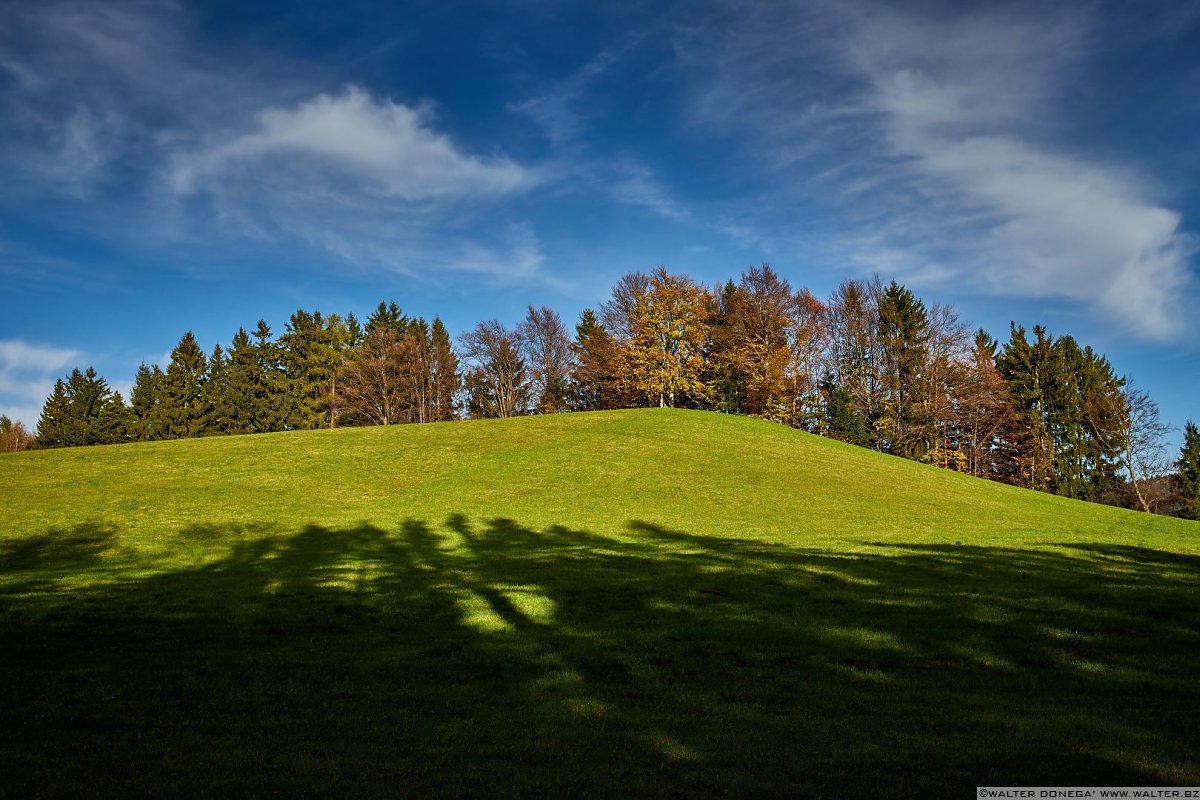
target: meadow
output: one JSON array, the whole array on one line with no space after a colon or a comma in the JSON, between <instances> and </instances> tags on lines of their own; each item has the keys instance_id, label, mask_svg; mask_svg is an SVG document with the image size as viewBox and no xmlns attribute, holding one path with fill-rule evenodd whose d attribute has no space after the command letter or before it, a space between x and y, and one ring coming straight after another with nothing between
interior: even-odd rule
<instances>
[{"instance_id":1,"label":"meadow","mask_svg":"<svg viewBox=\"0 0 1200 800\"><path fill-rule=\"evenodd\" d=\"M657 409L188 440L0 455L0 796L245 795L588 796L967 796L979 785L1200 785L1200 525L1028 492L893 458L750 418Z\"/></svg>"}]
</instances>

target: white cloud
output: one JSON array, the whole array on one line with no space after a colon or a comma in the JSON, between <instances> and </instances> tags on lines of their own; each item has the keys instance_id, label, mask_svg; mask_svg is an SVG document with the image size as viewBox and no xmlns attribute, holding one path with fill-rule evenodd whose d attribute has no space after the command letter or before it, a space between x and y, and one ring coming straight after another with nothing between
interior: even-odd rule
<instances>
[{"instance_id":1,"label":"white cloud","mask_svg":"<svg viewBox=\"0 0 1200 800\"><path fill-rule=\"evenodd\" d=\"M80 355L77 350L57 348L44 345L30 344L21 340L0 340L0 391L6 388L5 379L14 374L37 373L51 373L59 371L73 362Z\"/></svg>"},{"instance_id":2,"label":"white cloud","mask_svg":"<svg viewBox=\"0 0 1200 800\"><path fill-rule=\"evenodd\" d=\"M42 405L52 389L55 380L75 365L80 355L79 351L26 342L18 339L0 340L0 413L22 422L32 431L36 425Z\"/></svg>"},{"instance_id":3,"label":"white cloud","mask_svg":"<svg viewBox=\"0 0 1200 800\"><path fill-rule=\"evenodd\" d=\"M1093 68L1113 31L1097 32L1089 7L996 6L904 6L849 2L758 7L731 28L681 37L681 60L690 68L711 73L693 106L697 121L749 141L747 156L768 165L781 194L796 197L810 209L836 210L816 235L846 264L884 270L912 282L956 283L965 291L1067 299L1143 338L1166 339L1180 335L1196 290L1190 262L1195 248L1177 210L1171 209L1138 167L1115 153L1100 157L1075 146L1082 87L1094 86ZM753 119L745 134L737 126ZM753 224L744 213L738 223ZM842 234L827 235L838 224Z\"/></svg>"},{"instance_id":4,"label":"white cloud","mask_svg":"<svg viewBox=\"0 0 1200 800\"><path fill-rule=\"evenodd\" d=\"M352 85L337 95L322 94L291 108L267 108L259 113L255 129L216 144L176 155L170 176L173 188L185 194L201 190L206 181L222 182L230 172L292 170L299 167L320 185L341 179L353 180L360 188L412 202L500 195L526 187L534 180L529 172L505 157L482 158L463 153L448 137L434 130L429 110L384 100L376 102L366 91Z\"/></svg>"},{"instance_id":5,"label":"white cloud","mask_svg":"<svg viewBox=\"0 0 1200 800\"><path fill-rule=\"evenodd\" d=\"M1052 102L1061 95L1064 80L1075 71L1087 30L1087 19L1047 20L989 13L939 23L887 13L871 18L846 45L847 57L871 83L870 103L881 114L890 152L908 159L907 166L939 208L965 209L988 220L984 225L966 221L960 230L947 226L939 232L976 248L972 261L995 291L1038 297L1064 297L1089 304L1133 332L1149 338L1168 338L1182 332L1182 291L1190 284L1189 239L1180 229L1180 214L1157 204L1127 171L1079 159L1041 142Z\"/></svg>"},{"instance_id":6,"label":"white cloud","mask_svg":"<svg viewBox=\"0 0 1200 800\"><path fill-rule=\"evenodd\" d=\"M196 36L189 8L166 0L52 0L18 7L0 28L0 173L8 180L11 197L21 195L48 206L61 201L60 195L107 199L74 206L67 222L140 249L177 255L182 244L193 259L221 260L223 254L244 252L250 240L284 254L303 247L332 257L326 265L348 271L398 272L436 281L446 271L485 274L500 280L539 278L536 235L519 213L496 202L523 194L544 174L495 151L472 152L439 126L429 106L391 101L354 85L333 93L320 91L337 79L330 66Z\"/></svg>"}]
</instances>

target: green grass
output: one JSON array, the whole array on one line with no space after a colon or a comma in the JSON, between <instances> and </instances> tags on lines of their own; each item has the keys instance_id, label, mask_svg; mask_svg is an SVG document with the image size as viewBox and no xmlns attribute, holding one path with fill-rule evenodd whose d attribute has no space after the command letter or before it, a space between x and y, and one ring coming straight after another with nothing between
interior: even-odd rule
<instances>
[{"instance_id":1,"label":"green grass","mask_svg":"<svg viewBox=\"0 0 1200 800\"><path fill-rule=\"evenodd\" d=\"M977 785L1200 785L1200 525L1059 499L959 476L745 418L653 410L171 442L0 455L0 796L446 795L857 796L970 796Z\"/></svg>"}]
</instances>

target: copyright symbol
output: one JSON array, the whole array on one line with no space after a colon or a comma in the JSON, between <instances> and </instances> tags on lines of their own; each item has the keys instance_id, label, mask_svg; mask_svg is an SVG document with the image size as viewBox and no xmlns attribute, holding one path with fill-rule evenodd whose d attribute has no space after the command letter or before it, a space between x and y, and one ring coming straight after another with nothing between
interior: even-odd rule
<instances>
[{"instance_id":1,"label":"copyright symbol","mask_svg":"<svg viewBox=\"0 0 1200 800\"><path fill-rule=\"evenodd\" d=\"M986 789L982 787L978 789L978 796L982 798L987 796L987 794Z\"/></svg>"}]
</instances>

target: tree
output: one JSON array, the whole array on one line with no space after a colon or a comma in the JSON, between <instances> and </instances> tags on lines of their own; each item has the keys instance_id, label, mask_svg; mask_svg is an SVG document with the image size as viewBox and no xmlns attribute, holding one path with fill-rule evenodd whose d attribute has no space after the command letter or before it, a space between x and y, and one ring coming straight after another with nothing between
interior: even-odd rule
<instances>
[{"instance_id":1,"label":"tree","mask_svg":"<svg viewBox=\"0 0 1200 800\"><path fill-rule=\"evenodd\" d=\"M571 340L566 327L557 313L545 306L538 308L530 305L525 319L517 328L524 357L530 369L531 387L531 396L537 398L535 406L539 413L555 413L566 409L570 392L570 377L575 366Z\"/></svg>"},{"instance_id":2,"label":"tree","mask_svg":"<svg viewBox=\"0 0 1200 800\"><path fill-rule=\"evenodd\" d=\"M461 386L458 358L454 351L447 331L440 318L435 316L430 331L430 371L432 408L431 421L448 421L454 419L455 407L455 397Z\"/></svg>"},{"instance_id":3,"label":"tree","mask_svg":"<svg viewBox=\"0 0 1200 800\"><path fill-rule=\"evenodd\" d=\"M467 411L474 418L489 417L506 418L526 413L531 389L525 361L521 354L521 339L515 332L508 330L496 320L479 322L474 330L463 335L460 339L462 353L469 366L464 382L467 395Z\"/></svg>"},{"instance_id":4,"label":"tree","mask_svg":"<svg viewBox=\"0 0 1200 800\"><path fill-rule=\"evenodd\" d=\"M1008 397L1008 388L995 363L997 341L980 328L975 334L969 360L958 387L957 399L959 446L964 457L964 471L976 477L1012 482L1016 471L1011 444L1016 432L1016 423Z\"/></svg>"},{"instance_id":5,"label":"tree","mask_svg":"<svg viewBox=\"0 0 1200 800\"><path fill-rule=\"evenodd\" d=\"M925 305L908 289L893 281L883 290L878 302L879 377L881 390L881 416L877 424L883 447L887 452L916 460L926 460L932 445L927 434L931 421L927 405L933 386L920 386L927 379L926 368L929 362L929 322Z\"/></svg>"},{"instance_id":6,"label":"tree","mask_svg":"<svg viewBox=\"0 0 1200 800\"><path fill-rule=\"evenodd\" d=\"M1157 504L1163 500L1152 489L1152 482L1170 472L1164 441L1169 429L1161 420L1159 407L1147 392L1136 386L1131 378L1125 378L1123 390L1107 399L1118 404L1116 409L1102 409L1117 421L1116 442L1105 442L1116 454L1117 460L1126 473L1128 487L1138 508L1148 513L1155 513ZM1113 432L1099 425L1093 425L1100 436L1111 436Z\"/></svg>"},{"instance_id":7,"label":"tree","mask_svg":"<svg viewBox=\"0 0 1200 800\"><path fill-rule=\"evenodd\" d=\"M64 380L59 378L45 404L39 421L36 442L38 447L65 447L115 443L126 440L127 430L126 406L120 394L113 391L102 377L98 376L94 368L89 367L86 371L75 370Z\"/></svg>"},{"instance_id":8,"label":"tree","mask_svg":"<svg viewBox=\"0 0 1200 800\"><path fill-rule=\"evenodd\" d=\"M724 394L737 398L730 409L777 421L791 421L794 417L794 393L796 388L791 369L793 365L793 336L796 331L797 299L787 281L780 277L765 263L761 268L753 267L744 272L738 285L729 284L723 291L720 306L720 325L716 326L714 356L728 385Z\"/></svg>"},{"instance_id":9,"label":"tree","mask_svg":"<svg viewBox=\"0 0 1200 800\"><path fill-rule=\"evenodd\" d=\"M44 404L37 427L36 443L38 447L45 448L79 446L83 444L77 422L73 417L72 403L67 388L67 382L60 378L56 381L51 393ZM70 377L74 377L79 371L75 370Z\"/></svg>"},{"instance_id":10,"label":"tree","mask_svg":"<svg viewBox=\"0 0 1200 800\"><path fill-rule=\"evenodd\" d=\"M266 359L262 357L262 346L254 343L244 328L239 328L228 350L225 383L224 400L227 405L225 413L226 432L233 434L247 434L274 430L270 423L278 417L277 410L272 407L275 397L272 384L272 378L265 370Z\"/></svg>"},{"instance_id":11,"label":"tree","mask_svg":"<svg viewBox=\"0 0 1200 800\"><path fill-rule=\"evenodd\" d=\"M706 350L711 336L709 324L714 308L712 296L690 278L671 274L661 266L648 278L643 289L633 289L627 320L623 325L627 338L617 338L624 357L625 379L632 391L648 404L666 407L692 403L703 403L709 395L709 388L703 380ZM626 299L614 291L613 304L625 305ZM627 285L634 286L639 282L634 278Z\"/></svg>"},{"instance_id":12,"label":"tree","mask_svg":"<svg viewBox=\"0 0 1200 800\"><path fill-rule=\"evenodd\" d=\"M963 451L963 394L972 370L972 337L953 309L946 305L933 303L927 311L925 360L913 389L912 399L917 425L915 431L922 460L940 467L962 471L967 469L967 456Z\"/></svg>"},{"instance_id":13,"label":"tree","mask_svg":"<svg viewBox=\"0 0 1200 800\"><path fill-rule=\"evenodd\" d=\"M17 452L31 449L34 445L35 437L29 433L22 422L11 420L8 416L0 415L0 452Z\"/></svg>"},{"instance_id":14,"label":"tree","mask_svg":"<svg viewBox=\"0 0 1200 800\"><path fill-rule=\"evenodd\" d=\"M408 411L405 401L406 386L402 372L402 340L391 326L381 325L373 328L350 358L343 363L337 374L335 408L339 421L351 424L386 425L404 422Z\"/></svg>"},{"instance_id":15,"label":"tree","mask_svg":"<svg viewBox=\"0 0 1200 800\"><path fill-rule=\"evenodd\" d=\"M254 432L269 432L287 430L289 423L289 417L286 399L286 386L282 360L282 347L274 340L272 332L265 320L260 319L253 334L252 353L254 365L251 375L251 401L249 409L252 413L251 422Z\"/></svg>"},{"instance_id":16,"label":"tree","mask_svg":"<svg viewBox=\"0 0 1200 800\"><path fill-rule=\"evenodd\" d=\"M205 393L205 378L207 370L207 360L191 331L187 331L171 353L171 360L166 370L162 388L162 403L163 437L169 439L197 437L203 430L208 417L208 410Z\"/></svg>"},{"instance_id":17,"label":"tree","mask_svg":"<svg viewBox=\"0 0 1200 800\"><path fill-rule=\"evenodd\" d=\"M806 289L801 289L795 296L789 328L789 361L787 370L790 387L788 393L791 409L788 421L791 425L813 431L818 430L820 426L822 395L822 375L827 370L824 357L828 343L827 310L824 304L816 298Z\"/></svg>"},{"instance_id":18,"label":"tree","mask_svg":"<svg viewBox=\"0 0 1200 800\"><path fill-rule=\"evenodd\" d=\"M142 362L137 371L135 382L130 394L131 416L130 437L137 441L149 441L163 438L162 398L165 375L157 364L151 367Z\"/></svg>"},{"instance_id":19,"label":"tree","mask_svg":"<svg viewBox=\"0 0 1200 800\"><path fill-rule=\"evenodd\" d=\"M838 440L863 447L870 447L872 442L865 418L855 407L849 392L837 383L831 376L822 383L821 388L824 400L824 434Z\"/></svg>"},{"instance_id":20,"label":"tree","mask_svg":"<svg viewBox=\"0 0 1200 800\"><path fill-rule=\"evenodd\" d=\"M379 329L388 329L398 338L404 335L408 328L410 320L400 309L395 302L385 302L381 301L373 312L368 317L363 336L369 335Z\"/></svg>"},{"instance_id":21,"label":"tree","mask_svg":"<svg viewBox=\"0 0 1200 800\"><path fill-rule=\"evenodd\" d=\"M572 348L575 363L571 380L572 388L570 407L574 410L586 411L618 408L626 404L621 375L621 352L618 344L591 309L584 309L576 328L576 336Z\"/></svg>"},{"instance_id":22,"label":"tree","mask_svg":"<svg viewBox=\"0 0 1200 800\"><path fill-rule=\"evenodd\" d=\"M1179 471L1177 480L1183 505L1183 517L1200 521L1200 431L1190 419L1185 425L1184 440L1176 465Z\"/></svg>"},{"instance_id":23,"label":"tree","mask_svg":"<svg viewBox=\"0 0 1200 800\"><path fill-rule=\"evenodd\" d=\"M233 410L230 406L228 384L229 360L220 344L216 344L208 359L207 368L204 378L204 395L203 402L206 414L200 434L206 436L228 434L232 425Z\"/></svg>"},{"instance_id":24,"label":"tree","mask_svg":"<svg viewBox=\"0 0 1200 800\"><path fill-rule=\"evenodd\" d=\"M826 387L836 387L847 401L837 415L846 430L865 430L871 446L876 446L875 426L881 415L882 395L880 384L881 357L878 330L878 299L883 290L877 279L870 284L859 281L845 281L835 290L826 306ZM855 417L857 421L850 423L849 417Z\"/></svg>"},{"instance_id":25,"label":"tree","mask_svg":"<svg viewBox=\"0 0 1200 800\"><path fill-rule=\"evenodd\" d=\"M366 336L358 347L348 350L342 366L333 376L336 422L344 425L414 423L453 419L455 406L454 397L459 387L458 361L443 323L437 317L431 326L422 318L411 318L401 313L395 303L381 303L368 321ZM355 338L354 326L346 324L347 344Z\"/></svg>"},{"instance_id":26,"label":"tree","mask_svg":"<svg viewBox=\"0 0 1200 800\"><path fill-rule=\"evenodd\" d=\"M1015 434L1011 443L1016 470L1013 482L1017 485L1042 491L1053 491L1054 443L1048 427L1049 404L1046 386L1051 379L1052 343L1041 326L1034 327L1035 341L1031 343L1023 326L1018 326L1010 322L1010 340L995 357L996 367L1006 383L1009 404L1015 419Z\"/></svg>"},{"instance_id":27,"label":"tree","mask_svg":"<svg viewBox=\"0 0 1200 800\"><path fill-rule=\"evenodd\" d=\"M1020 485L1086 500L1113 500L1118 483L1120 429L1122 425L1121 379L1115 375L1108 360L1088 347L1082 348L1070 335L1055 340L1042 326L1034 326L1035 341L1029 342L1024 328L1012 325L1010 341L995 360L1000 373L1004 376L1019 430L1015 446Z\"/></svg>"},{"instance_id":28,"label":"tree","mask_svg":"<svg viewBox=\"0 0 1200 800\"><path fill-rule=\"evenodd\" d=\"M335 377L351 338L351 332L346 323L336 314L325 317L318 311L309 312L298 310L291 316L279 341L279 354L282 386L286 397L285 405L287 416L285 427L292 429L312 429L331 426Z\"/></svg>"}]
</instances>

